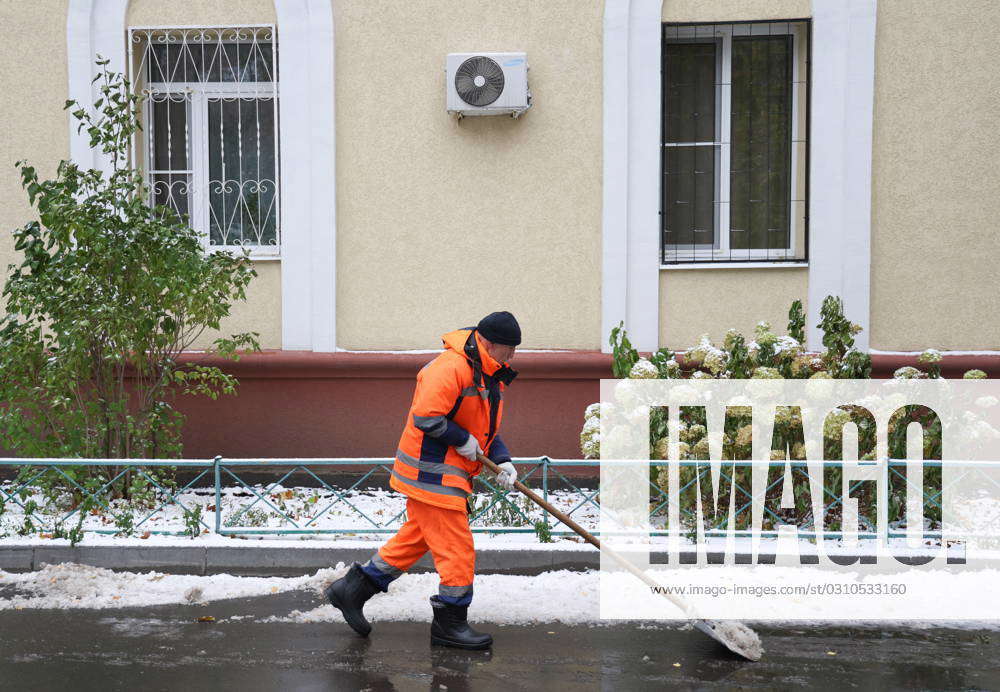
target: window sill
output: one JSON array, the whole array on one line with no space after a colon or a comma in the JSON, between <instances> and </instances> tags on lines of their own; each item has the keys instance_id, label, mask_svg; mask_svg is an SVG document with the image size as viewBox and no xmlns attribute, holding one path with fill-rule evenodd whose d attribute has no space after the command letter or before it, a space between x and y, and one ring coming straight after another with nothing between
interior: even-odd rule
<instances>
[{"instance_id":1,"label":"window sill","mask_svg":"<svg viewBox=\"0 0 1000 692\"><path fill-rule=\"evenodd\" d=\"M280 261L281 257L280 253L261 253L251 250L248 258L252 261ZM208 248L208 253L224 252L228 252L238 257L242 254L242 248L239 246L212 246Z\"/></svg>"},{"instance_id":2,"label":"window sill","mask_svg":"<svg viewBox=\"0 0 1000 692\"><path fill-rule=\"evenodd\" d=\"M663 264L659 267L661 271L666 270L709 269L715 270L722 269L752 269L801 268L808 268L808 261L784 262L752 261L748 262L723 262L700 261L672 264Z\"/></svg>"}]
</instances>

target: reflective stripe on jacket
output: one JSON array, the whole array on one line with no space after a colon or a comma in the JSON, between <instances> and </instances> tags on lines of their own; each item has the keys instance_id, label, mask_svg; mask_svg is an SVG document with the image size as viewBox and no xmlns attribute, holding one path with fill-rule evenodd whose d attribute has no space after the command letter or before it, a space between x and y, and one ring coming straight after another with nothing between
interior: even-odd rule
<instances>
[{"instance_id":1,"label":"reflective stripe on jacket","mask_svg":"<svg viewBox=\"0 0 1000 692\"><path fill-rule=\"evenodd\" d=\"M455 448L466 442L471 433L489 456L499 463L511 457L497 434L503 415L503 392L516 373L507 366L496 362L486 351L478 334L472 328L453 331L443 336L445 350L418 372L416 388L398 448L390 482L391 487L413 498L436 506L466 510L466 496L471 492L471 478L479 474L482 464L459 455Z\"/></svg>"}]
</instances>

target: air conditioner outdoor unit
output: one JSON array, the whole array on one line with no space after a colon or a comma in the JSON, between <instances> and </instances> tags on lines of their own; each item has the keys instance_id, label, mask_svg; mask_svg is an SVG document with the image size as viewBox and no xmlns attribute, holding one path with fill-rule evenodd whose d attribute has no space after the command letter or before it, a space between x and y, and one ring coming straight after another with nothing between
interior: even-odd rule
<instances>
[{"instance_id":1,"label":"air conditioner outdoor unit","mask_svg":"<svg viewBox=\"0 0 1000 692\"><path fill-rule=\"evenodd\" d=\"M448 53L446 62L447 88L447 111L460 117L511 114L515 119L531 106L531 96L528 86L526 52L486 52L482 53Z\"/></svg>"}]
</instances>

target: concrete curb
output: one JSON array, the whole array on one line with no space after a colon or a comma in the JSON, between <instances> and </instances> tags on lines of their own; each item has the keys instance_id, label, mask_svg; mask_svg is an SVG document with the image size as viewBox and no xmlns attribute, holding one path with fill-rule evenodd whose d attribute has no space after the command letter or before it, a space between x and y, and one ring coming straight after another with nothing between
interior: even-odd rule
<instances>
[{"instance_id":1,"label":"concrete curb","mask_svg":"<svg viewBox=\"0 0 1000 692\"><path fill-rule=\"evenodd\" d=\"M366 561L374 551L369 547L303 547L287 548L236 546L52 546L26 545L22 546L0 546L0 569L11 572L23 572L41 569L42 565L69 562L116 570L153 571L180 574L208 575L222 573L250 576L300 576L343 562ZM567 550L502 550L482 548L477 550L476 571L481 574L505 574L532 575L551 570L567 569L571 570L598 569L600 565L599 552L593 549ZM412 571L433 571L433 560L427 554Z\"/></svg>"},{"instance_id":2,"label":"concrete curb","mask_svg":"<svg viewBox=\"0 0 1000 692\"><path fill-rule=\"evenodd\" d=\"M115 570L154 571L176 574L210 575L224 573L245 576L298 576L310 574L338 563L364 562L373 554L373 547L288 547L224 546L186 546L40 545L0 545L0 571L25 572L41 569L43 565L70 562ZM476 553L476 574L536 575L546 571L600 569L600 553L595 548L582 547L578 549L547 550L542 548L506 549L477 548ZM651 565L666 565L672 563L667 552L653 551L650 555ZM413 567L414 572L434 571L433 561L428 553ZM697 561L696 551L681 550L680 563L693 563ZM750 564L752 555L738 552L736 559L738 563ZM709 551L710 559L722 561L723 553ZM1000 569L1000 564L990 562L990 568ZM960 571L965 567L959 563L953 568ZM861 555L843 555L857 559ZM901 564L896 567L901 570L907 568ZM943 569L952 569L951 562Z\"/></svg>"}]
</instances>

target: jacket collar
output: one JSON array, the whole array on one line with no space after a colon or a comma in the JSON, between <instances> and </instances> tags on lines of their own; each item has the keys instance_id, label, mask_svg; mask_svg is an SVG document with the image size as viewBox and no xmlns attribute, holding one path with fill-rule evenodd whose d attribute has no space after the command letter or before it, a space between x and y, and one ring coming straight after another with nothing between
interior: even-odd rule
<instances>
[{"instance_id":1,"label":"jacket collar","mask_svg":"<svg viewBox=\"0 0 1000 692\"><path fill-rule=\"evenodd\" d=\"M475 328L465 328L446 333L441 337L446 350L450 349L462 355L474 366L478 363L484 374L492 376L507 363L500 363L490 356L482 343L482 339Z\"/></svg>"}]
</instances>

